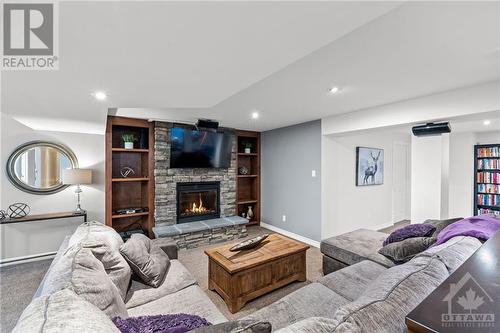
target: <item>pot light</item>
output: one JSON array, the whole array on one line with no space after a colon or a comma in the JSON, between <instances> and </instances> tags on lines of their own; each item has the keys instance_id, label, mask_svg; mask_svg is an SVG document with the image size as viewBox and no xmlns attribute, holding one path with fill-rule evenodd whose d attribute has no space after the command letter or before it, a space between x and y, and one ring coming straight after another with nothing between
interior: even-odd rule
<instances>
[{"instance_id":1,"label":"pot light","mask_svg":"<svg viewBox=\"0 0 500 333\"><path fill-rule=\"evenodd\" d=\"M253 120L254 119L258 119L259 117L259 113L257 112L252 112L251 116Z\"/></svg>"},{"instance_id":2,"label":"pot light","mask_svg":"<svg viewBox=\"0 0 500 333\"><path fill-rule=\"evenodd\" d=\"M484 120L483 123L483 125L487 126L491 124L491 120Z\"/></svg>"},{"instance_id":3,"label":"pot light","mask_svg":"<svg viewBox=\"0 0 500 333\"><path fill-rule=\"evenodd\" d=\"M339 88L337 87L331 87L329 90L330 93L333 94L337 93L339 90Z\"/></svg>"},{"instance_id":4,"label":"pot light","mask_svg":"<svg viewBox=\"0 0 500 333\"><path fill-rule=\"evenodd\" d=\"M101 91L96 91L93 95L97 100L102 101L106 100L107 96L107 94L105 92Z\"/></svg>"}]
</instances>

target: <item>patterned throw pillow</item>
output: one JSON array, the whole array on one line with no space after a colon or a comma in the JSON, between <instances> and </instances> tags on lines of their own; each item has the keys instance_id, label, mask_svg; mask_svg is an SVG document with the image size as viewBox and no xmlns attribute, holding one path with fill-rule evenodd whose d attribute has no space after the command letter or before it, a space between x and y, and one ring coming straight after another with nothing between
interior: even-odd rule
<instances>
[{"instance_id":1,"label":"patterned throw pillow","mask_svg":"<svg viewBox=\"0 0 500 333\"><path fill-rule=\"evenodd\" d=\"M389 235L383 244L384 246L388 244L401 241L408 238L415 237L426 237L432 235L435 229L434 225L428 224L412 224L396 230Z\"/></svg>"}]
</instances>

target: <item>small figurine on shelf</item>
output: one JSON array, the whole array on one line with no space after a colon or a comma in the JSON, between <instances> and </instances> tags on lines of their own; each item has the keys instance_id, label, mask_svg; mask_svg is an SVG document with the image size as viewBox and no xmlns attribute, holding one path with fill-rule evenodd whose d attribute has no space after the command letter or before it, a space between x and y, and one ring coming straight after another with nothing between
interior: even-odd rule
<instances>
[{"instance_id":1,"label":"small figurine on shelf","mask_svg":"<svg viewBox=\"0 0 500 333\"><path fill-rule=\"evenodd\" d=\"M240 214L242 215L241 216L244 218L246 218L246 213L244 212Z\"/></svg>"},{"instance_id":2,"label":"small figurine on shelf","mask_svg":"<svg viewBox=\"0 0 500 333\"><path fill-rule=\"evenodd\" d=\"M124 143L124 148L127 149L133 149L134 147L134 142L138 140L137 139L134 135L135 134L123 134L122 137L122 139Z\"/></svg>"},{"instance_id":3,"label":"small figurine on shelf","mask_svg":"<svg viewBox=\"0 0 500 333\"><path fill-rule=\"evenodd\" d=\"M252 144L250 143L245 143L244 148L245 146L244 151L244 153L249 154L251 153L252 148Z\"/></svg>"},{"instance_id":4,"label":"small figurine on shelf","mask_svg":"<svg viewBox=\"0 0 500 333\"><path fill-rule=\"evenodd\" d=\"M254 214L252 208L252 206L248 206L247 217L246 217L249 221L253 219Z\"/></svg>"}]
</instances>

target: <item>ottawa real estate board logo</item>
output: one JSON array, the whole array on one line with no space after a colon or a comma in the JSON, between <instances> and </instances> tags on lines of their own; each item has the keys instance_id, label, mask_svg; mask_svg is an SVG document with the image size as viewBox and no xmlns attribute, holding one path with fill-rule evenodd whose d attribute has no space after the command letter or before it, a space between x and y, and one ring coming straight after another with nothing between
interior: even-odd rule
<instances>
[{"instance_id":1,"label":"ottawa real estate board logo","mask_svg":"<svg viewBox=\"0 0 500 333\"><path fill-rule=\"evenodd\" d=\"M58 6L57 2L46 2L2 2L2 35L3 39L2 50L1 69L6 70L58 70Z\"/></svg>"},{"instance_id":2,"label":"ottawa real estate board logo","mask_svg":"<svg viewBox=\"0 0 500 333\"><path fill-rule=\"evenodd\" d=\"M447 312L441 314L442 327L464 330L469 329L473 332L496 330L495 323L495 301L470 273L467 272L457 283L450 284L450 288L448 293L443 300L447 305Z\"/></svg>"}]
</instances>

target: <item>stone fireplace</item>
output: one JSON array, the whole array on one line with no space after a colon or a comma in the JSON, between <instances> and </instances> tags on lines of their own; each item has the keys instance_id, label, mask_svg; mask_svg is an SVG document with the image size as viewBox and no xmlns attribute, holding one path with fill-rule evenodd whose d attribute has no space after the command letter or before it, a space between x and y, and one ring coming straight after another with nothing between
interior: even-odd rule
<instances>
[{"instance_id":1,"label":"stone fireplace","mask_svg":"<svg viewBox=\"0 0 500 333\"><path fill-rule=\"evenodd\" d=\"M220 217L220 182L182 182L177 184L176 188L177 200L177 224L203 220L211 219Z\"/></svg>"}]
</instances>

